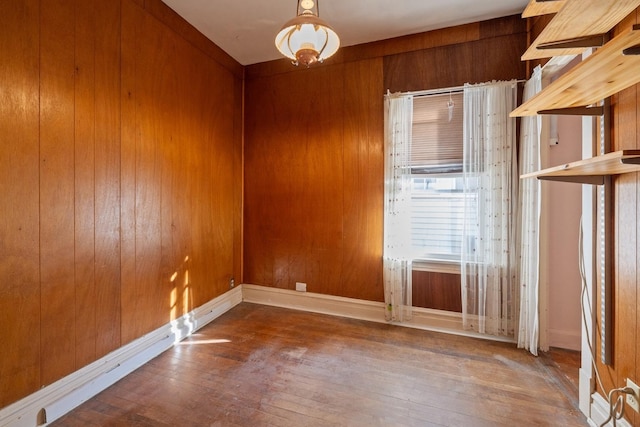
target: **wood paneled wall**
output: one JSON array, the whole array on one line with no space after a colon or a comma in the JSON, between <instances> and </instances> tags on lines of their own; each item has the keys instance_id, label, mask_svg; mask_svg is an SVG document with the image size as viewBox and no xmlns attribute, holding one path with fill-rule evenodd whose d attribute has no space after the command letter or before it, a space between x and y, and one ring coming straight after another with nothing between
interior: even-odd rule
<instances>
[{"instance_id":1,"label":"wood paneled wall","mask_svg":"<svg viewBox=\"0 0 640 427\"><path fill-rule=\"evenodd\" d=\"M412 306L418 307L456 312L462 313L462 301L461 278L461 274L417 270L413 270L412 277Z\"/></svg>"},{"instance_id":2,"label":"wood paneled wall","mask_svg":"<svg viewBox=\"0 0 640 427\"><path fill-rule=\"evenodd\" d=\"M55 381L228 290L230 277L241 279L242 163L242 67L185 23L159 0L78 0L22 1L0 2L0 50L3 54L0 77L0 274L4 279L0 285L0 408L7 405Z\"/></svg>"},{"instance_id":3,"label":"wood paneled wall","mask_svg":"<svg viewBox=\"0 0 640 427\"><path fill-rule=\"evenodd\" d=\"M526 47L526 24L519 17L514 16L390 40L345 48L321 66L307 70L294 68L286 59L246 67L244 258L244 282L289 289L295 289L295 282L306 282L311 292L379 301L383 299L382 273L383 139L383 95L386 89L397 91L429 89L500 79L525 78L525 65L518 59Z\"/></svg>"},{"instance_id":4,"label":"wood paneled wall","mask_svg":"<svg viewBox=\"0 0 640 427\"><path fill-rule=\"evenodd\" d=\"M605 388L608 389L626 386L626 378L632 379L636 384L640 384L640 279L640 237L638 225L640 221L640 174L632 173L614 177L614 210L613 219L614 223L613 322L614 333L613 340L613 366L603 366L598 362L599 369ZM623 91L612 97L612 150L640 149L640 84ZM640 8L617 26L613 33L628 31L631 26L640 23ZM635 426L640 425L640 416L632 410L626 410L625 417ZM596 355L601 354L596 348Z\"/></svg>"},{"instance_id":5,"label":"wood paneled wall","mask_svg":"<svg viewBox=\"0 0 640 427\"><path fill-rule=\"evenodd\" d=\"M245 282L285 288L295 288L295 282L307 282L308 291L376 300L380 299L381 281L379 265L381 261L382 196L382 133L381 60L376 59L329 66L252 79L246 82L245 149Z\"/></svg>"}]
</instances>

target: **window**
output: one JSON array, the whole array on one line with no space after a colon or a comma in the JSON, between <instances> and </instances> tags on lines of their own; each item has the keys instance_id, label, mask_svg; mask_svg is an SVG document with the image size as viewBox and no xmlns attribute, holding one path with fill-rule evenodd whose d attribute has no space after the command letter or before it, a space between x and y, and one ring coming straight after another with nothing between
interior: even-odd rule
<instances>
[{"instance_id":1,"label":"window","mask_svg":"<svg viewBox=\"0 0 640 427\"><path fill-rule=\"evenodd\" d=\"M462 167L463 151L463 97L461 92L415 97L413 101L413 113L411 159L412 186L411 191L411 223L412 247L415 259L429 261L452 261L459 262L461 253L464 206Z\"/></svg>"}]
</instances>

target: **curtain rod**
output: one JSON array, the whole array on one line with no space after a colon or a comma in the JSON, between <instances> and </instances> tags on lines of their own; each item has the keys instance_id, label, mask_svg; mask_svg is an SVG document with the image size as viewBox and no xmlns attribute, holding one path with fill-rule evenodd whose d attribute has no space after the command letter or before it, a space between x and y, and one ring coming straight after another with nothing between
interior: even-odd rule
<instances>
[{"instance_id":1,"label":"curtain rod","mask_svg":"<svg viewBox=\"0 0 640 427\"><path fill-rule=\"evenodd\" d=\"M415 91L401 92L391 93L388 89L385 96L411 96L415 97L436 95L452 93L455 93L463 91L465 86L458 86L446 88L431 89L429 90ZM490 84L494 82L488 82L486 83L475 84L471 86L481 86L485 84ZM526 80L515 80L516 83L522 83L526 82ZM510 81L501 81L507 83Z\"/></svg>"}]
</instances>

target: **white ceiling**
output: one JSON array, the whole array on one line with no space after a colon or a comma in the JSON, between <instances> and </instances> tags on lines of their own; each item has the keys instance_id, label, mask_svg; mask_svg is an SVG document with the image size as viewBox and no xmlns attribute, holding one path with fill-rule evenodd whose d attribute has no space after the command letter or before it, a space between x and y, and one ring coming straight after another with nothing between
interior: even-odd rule
<instances>
[{"instance_id":1,"label":"white ceiling","mask_svg":"<svg viewBox=\"0 0 640 427\"><path fill-rule=\"evenodd\" d=\"M341 46L347 46L380 40L504 16L521 13L529 0L318 0L320 17L333 27L341 39ZM162 0L170 7L221 48L243 65L247 65L282 58L274 46L274 37L285 22L296 16L297 0Z\"/></svg>"}]
</instances>

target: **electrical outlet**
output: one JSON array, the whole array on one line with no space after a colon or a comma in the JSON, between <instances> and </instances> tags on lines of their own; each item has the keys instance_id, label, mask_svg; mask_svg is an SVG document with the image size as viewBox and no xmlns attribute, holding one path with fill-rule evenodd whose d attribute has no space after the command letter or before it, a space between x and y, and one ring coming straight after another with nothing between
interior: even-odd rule
<instances>
[{"instance_id":1,"label":"electrical outlet","mask_svg":"<svg viewBox=\"0 0 640 427\"><path fill-rule=\"evenodd\" d=\"M626 402L629 407L633 409L637 412L640 412L640 406L639 402L640 398L640 387L627 378L627 382L626 386L634 390L634 395L628 394L626 396Z\"/></svg>"},{"instance_id":2,"label":"electrical outlet","mask_svg":"<svg viewBox=\"0 0 640 427\"><path fill-rule=\"evenodd\" d=\"M233 277L229 279L229 282L230 288L234 288L235 285L235 281Z\"/></svg>"},{"instance_id":3,"label":"electrical outlet","mask_svg":"<svg viewBox=\"0 0 640 427\"><path fill-rule=\"evenodd\" d=\"M307 284L305 283L300 282L296 282L296 291L302 292L306 292L307 288Z\"/></svg>"}]
</instances>

